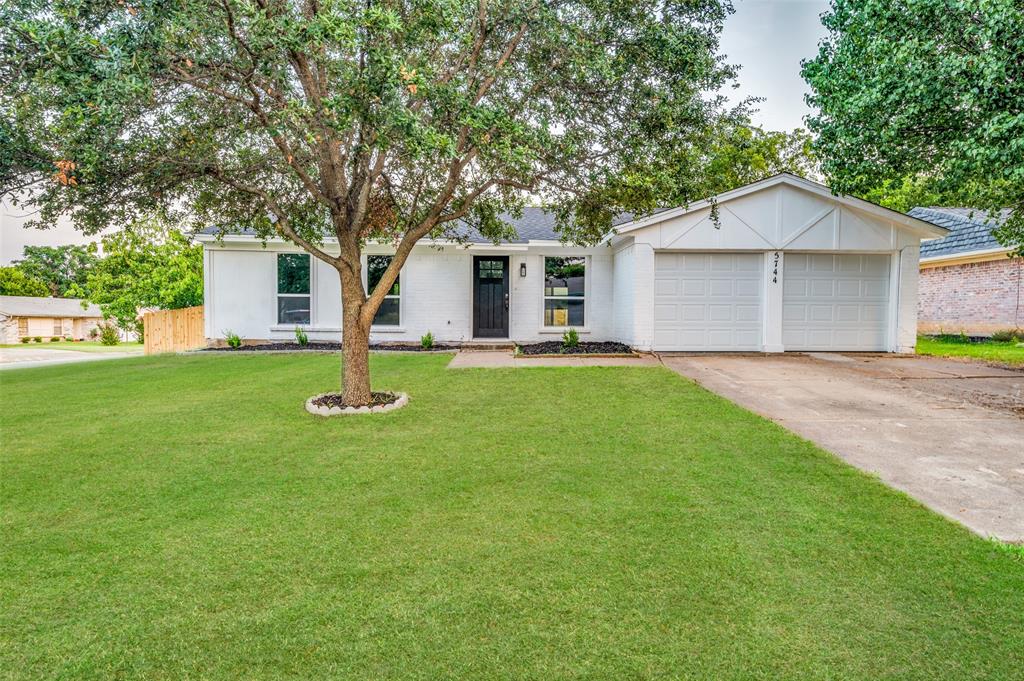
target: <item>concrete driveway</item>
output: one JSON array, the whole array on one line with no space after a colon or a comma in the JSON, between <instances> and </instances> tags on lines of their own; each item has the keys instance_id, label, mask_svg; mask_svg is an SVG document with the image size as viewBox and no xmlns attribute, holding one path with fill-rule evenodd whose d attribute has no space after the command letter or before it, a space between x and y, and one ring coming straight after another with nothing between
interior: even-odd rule
<instances>
[{"instance_id":1,"label":"concrete driveway","mask_svg":"<svg viewBox=\"0 0 1024 681\"><path fill-rule=\"evenodd\" d=\"M706 388L780 424L912 496L939 513L960 522L981 535L1024 543L1024 372L929 357L812 353L774 356L711 355L662 357L665 365Z\"/></svg>"}]
</instances>

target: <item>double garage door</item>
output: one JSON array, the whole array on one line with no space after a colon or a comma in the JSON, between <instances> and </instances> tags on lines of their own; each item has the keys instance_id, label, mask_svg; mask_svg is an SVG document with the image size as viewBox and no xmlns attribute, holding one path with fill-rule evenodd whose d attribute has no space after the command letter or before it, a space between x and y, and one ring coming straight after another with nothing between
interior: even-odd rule
<instances>
[{"instance_id":1,"label":"double garage door","mask_svg":"<svg viewBox=\"0 0 1024 681\"><path fill-rule=\"evenodd\" d=\"M765 335L765 285L783 285L782 326L783 344L786 350L885 350L887 346L889 255L785 253L782 282L769 282L764 272L764 253L707 253L660 253L655 255L654 306L654 349L661 351L754 351L762 349Z\"/></svg>"}]
</instances>

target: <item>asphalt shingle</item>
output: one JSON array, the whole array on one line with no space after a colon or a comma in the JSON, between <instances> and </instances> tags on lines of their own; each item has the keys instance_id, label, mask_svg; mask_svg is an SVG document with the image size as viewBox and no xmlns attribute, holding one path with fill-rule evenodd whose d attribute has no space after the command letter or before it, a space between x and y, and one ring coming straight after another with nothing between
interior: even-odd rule
<instances>
[{"instance_id":1,"label":"asphalt shingle","mask_svg":"<svg viewBox=\"0 0 1024 681\"><path fill-rule=\"evenodd\" d=\"M968 253L1000 248L1000 245L990 231L1007 220L1011 210L1004 210L995 221L990 221L986 212L982 210L967 208L931 207L916 207L907 212L911 216L951 230L945 237L922 242L920 254L921 258L927 258Z\"/></svg>"}]
</instances>

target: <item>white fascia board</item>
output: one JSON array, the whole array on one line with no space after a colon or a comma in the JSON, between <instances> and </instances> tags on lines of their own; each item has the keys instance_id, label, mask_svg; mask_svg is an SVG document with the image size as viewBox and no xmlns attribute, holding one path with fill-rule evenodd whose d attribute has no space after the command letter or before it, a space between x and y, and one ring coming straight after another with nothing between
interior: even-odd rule
<instances>
[{"instance_id":1,"label":"white fascia board","mask_svg":"<svg viewBox=\"0 0 1024 681\"><path fill-rule=\"evenodd\" d=\"M708 200L703 200L620 225L614 229L613 234L623 234L666 221L676 217L708 208L714 203L722 203L781 184L786 184L857 209L895 223L913 233L926 237L941 237L948 234L949 230L902 213L847 195L835 194L826 186L789 173L783 173L719 194Z\"/></svg>"},{"instance_id":2,"label":"white fascia board","mask_svg":"<svg viewBox=\"0 0 1024 681\"><path fill-rule=\"evenodd\" d=\"M1013 249L1006 247L1000 247L996 248L984 249L953 253L927 257L920 257L919 263L928 263L957 260L966 258L979 257L990 255L996 255L1009 253Z\"/></svg>"}]
</instances>

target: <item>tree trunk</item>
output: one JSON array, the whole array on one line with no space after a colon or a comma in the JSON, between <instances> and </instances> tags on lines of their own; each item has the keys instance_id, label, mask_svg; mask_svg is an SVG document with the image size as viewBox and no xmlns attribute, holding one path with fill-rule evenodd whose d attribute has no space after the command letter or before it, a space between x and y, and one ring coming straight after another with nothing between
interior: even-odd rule
<instances>
[{"instance_id":1,"label":"tree trunk","mask_svg":"<svg viewBox=\"0 0 1024 681\"><path fill-rule=\"evenodd\" d=\"M369 404L371 397L369 362L369 328L363 328L360 322L360 313L366 299L362 286L361 276L358 272L352 273L343 266L339 269L342 297L342 398L346 406L361 406Z\"/></svg>"}]
</instances>

